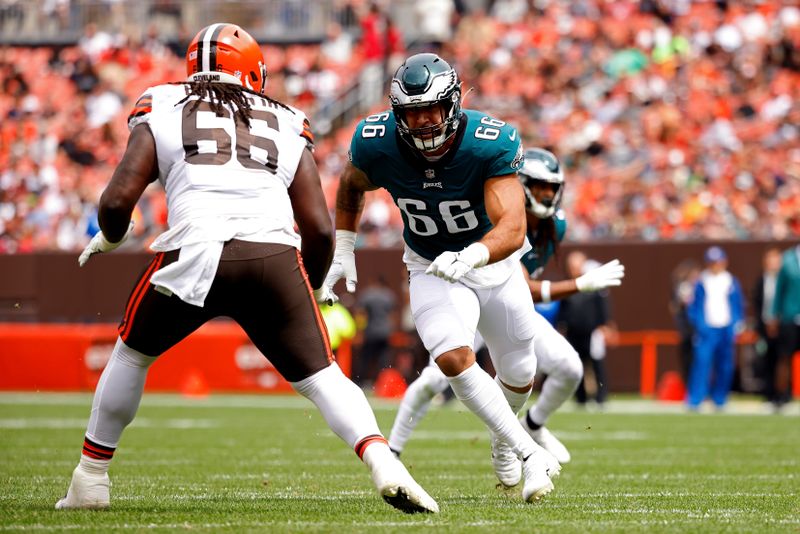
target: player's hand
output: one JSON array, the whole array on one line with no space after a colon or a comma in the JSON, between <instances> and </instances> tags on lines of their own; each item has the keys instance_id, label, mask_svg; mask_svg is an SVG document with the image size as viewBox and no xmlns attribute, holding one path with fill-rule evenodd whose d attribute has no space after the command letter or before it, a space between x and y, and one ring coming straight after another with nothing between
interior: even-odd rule
<instances>
[{"instance_id":1,"label":"player's hand","mask_svg":"<svg viewBox=\"0 0 800 534\"><path fill-rule=\"evenodd\" d=\"M344 230L336 230L336 242L333 260L322 287L327 289L328 298L333 298L332 303L338 301L338 297L334 293L333 288L340 279L344 278L346 283L346 288L348 292L352 293L356 290L357 278L354 251L356 236L355 232Z\"/></svg>"},{"instance_id":2,"label":"player's hand","mask_svg":"<svg viewBox=\"0 0 800 534\"><path fill-rule=\"evenodd\" d=\"M79 256L78 262L81 267L85 265L85 264L93 254L107 252L111 251L117 248L126 241L134 226L134 222L131 220L127 231L120 241L113 243L108 241L101 230L97 232Z\"/></svg>"},{"instance_id":3,"label":"player's hand","mask_svg":"<svg viewBox=\"0 0 800 534\"><path fill-rule=\"evenodd\" d=\"M606 264L591 270L576 279L575 281L577 288L580 292L592 292L611 287L620 286L625 273L625 269L624 265L620 263L618 259L614 259Z\"/></svg>"},{"instance_id":4,"label":"player's hand","mask_svg":"<svg viewBox=\"0 0 800 534\"><path fill-rule=\"evenodd\" d=\"M486 246L480 243L474 243L459 252L446 251L440 254L431 264L426 270L426 274L432 274L449 282L455 282L459 280L471 270L476 267L482 266L486 264L489 258L489 252Z\"/></svg>"},{"instance_id":5,"label":"player's hand","mask_svg":"<svg viewBox=\"0 0 800 534\"><path fill-rule=\"evenodd\" d=\"M313 290L313 294L316 301L319 305L325 304L331 306L335 303L339 301L339 297L327 286L323 282L323 284L319 289Z\"/></svg>"}]
</instances>

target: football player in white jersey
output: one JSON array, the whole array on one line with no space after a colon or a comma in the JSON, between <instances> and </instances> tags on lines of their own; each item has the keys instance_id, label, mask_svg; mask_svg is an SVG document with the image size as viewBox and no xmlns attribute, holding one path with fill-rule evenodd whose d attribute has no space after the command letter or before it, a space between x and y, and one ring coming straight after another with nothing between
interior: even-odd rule
<instances>
[{"instance_id":1,"label":"football player in white jersey","mask_svg":"<svg viewBox=\"0 0 800 534\"><path fill-rule=\"evenodd\" d=\"M304 113L264 96L266 70L259 44L238 25L220 23L203 28L189 45L186 59L187 81L151 87L141 96L129 118L130 136L126 151L99 201L100 230L78 259L82 266L93 254L115 250L130 234L132 210L147 185L158 179L166 189L169 227L150 247L158 253L135 286L127 304L115 348L97 386L82 453L65 497L57 502L56 509L107 508L110 503L108 468L124 428L133 420L141 398L148 368L157 357L210 319L224 315L237 321L262 353L269 351L271 362L293 387L315 404L332 430L356 452L368 467L379 493L389 504L405 512L438 512L438 504L420 487L390 451L363 392L344 375L335 362L315 298L326 299L322 281L332 259L332 228L312 153L313 137Z\"/></svg>"}]
</instances>

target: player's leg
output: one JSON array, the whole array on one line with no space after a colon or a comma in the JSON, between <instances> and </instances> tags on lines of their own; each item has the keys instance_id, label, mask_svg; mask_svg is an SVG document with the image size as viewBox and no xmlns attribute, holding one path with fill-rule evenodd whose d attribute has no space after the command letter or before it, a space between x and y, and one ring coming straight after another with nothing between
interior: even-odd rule
<instances>
[{"instance_id":1,"label":"player's leg","mask_svg":"<svg viewBox=\"0 0 800 534\"><path fill-rule=\"evenodd\" d=\"M496 372L495 380L515 415L519 412L530 396L533 380L537 367L537 358L535 350L536 323L532 320L534 312L526 282L521 272L511 276L505 283L490 290L481 290L479 294L482 306L479 329L485 340ZM508 442L495 433L492 437L492 462L499 480L507 485L520 480L520 464L515 461ZM535 444L540 456L546 463L551 476L557 475L560 469L557 461Z\"/></svg>"},{"instance_id":2,"label":"player's leg","mask_svg":"<svg viewBox=\"0 0 800 534\"><path fill-rule=\"evenodd\" d=\"M475 363L475 357L471 347L474 341L477 322L481 311L476 292L459 283L452 284L421 272L412 272L410 279L411 308L421 339L437 364L446 376L457 398L485 423L491 432L507 443L516 456L525 460L526 480L523 496L526 500L537 500L551 491L553 486L547 475L547 468L539 462L539 451L546 454L521 427L497 383Z\"/></svg>"},{"instance_id":3,"label":"player's leg","mask_svg":"<svg viewBox=\"0 0 800 534\"><path fill-rule=\"evenodd\" d=\"M129 298L123 320L119 328L120 335L97 385L83 446L82 454L66 496L56 503L56 509L107 508L110 503L108 469L124 429L132 422L139 407L148 370L157 357L207 320L208 315L203 309L183 303L177 296L168 296L156 291L149 281L153 272L177 259L177 252L165 254L158 254L140 278Z\"/></svg>"},{"instance_id":4,"label":"player's leg","mask_svg":"<svg viewBox=\"0 0 800 534\"><path fill-rule=\"evenodd\" d=\"M570 335L567 331L565 338L570 346L576 351L581 362L582 375L575 392L575 400L580 407L585 407L588 399L586 388L586 380L585 371L591 359L590 350L590 337L585 335L580 335L574 334Z\"/></svg>"},{"instance_id":5,"label":"player's leg","mask_svg":"<svg viewBox=\"0 0 800 534\"><path fill-rule=\"evenodd\" d=\"M269 354L272 364L292 385L295 390L315 404L331 430L353 449L369 468L374 482L381 496L391 505L405 512L438 512L438 505L414 480L399 460L393 455L380 431L373 412L362 390L344 375L333 359L325 326L314 298L298 252L294 248L288 249L264 259L262 287L253 286L247 290L248 298L239 300L238 307L232 301L231 316L238 321L262 353Z\"/></svg>"},{"instance_id":6,"label":"player's leg","mask_svg":"<svg viewBox=\"0 0 800 534\"><path fill-rule=\"evenodd\" d=\"M537 357L537 371L547 376L542 385L542 390L536 402L522 417L520 421L536 442L556 457L561 464L569 463L571 457L567 449L545 426L548 418L574 394L583 376L583 365L576 351L558 331L542 316L535 312L534 319L536 325L535 350Z\"/></svg>"},{"instance_id":7,"label":"player's leg","mask_svg":"<svg viewBox=\"0 0 800 534\"><path fill-rule=\"evenodd\" d=\"M603 408L608 397L608 375L606 365L605 357L596 358L591 356L591 362L596 384L595 400L599 408Z\"/></svg>"},{"instance_id":8,"label":"player's leg","mask_svg":"<svg viewBox=\"0 0 800 534\"><path fill-rule=\"evenodd\" d=\"M398 457L401 453L411 434L427 412L434 396L445 391L449 386L447 379L438 367L434 363L424 368L419 377L409 385L400 404L388 441L390 448Z\"/></svg>"}]
</instances>

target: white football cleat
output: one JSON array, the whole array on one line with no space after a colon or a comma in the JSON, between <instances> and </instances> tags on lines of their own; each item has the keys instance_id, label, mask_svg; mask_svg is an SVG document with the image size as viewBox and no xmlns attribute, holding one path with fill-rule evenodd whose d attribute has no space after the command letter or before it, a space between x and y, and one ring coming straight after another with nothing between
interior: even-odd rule
<instances>
[{"instance_id":1,"label":"white football cleat","mask_svg":"<svg viewBox=\"0 0 800 534\"><path fill-rule=\"evenodd\" d=\"M523 417L521 420L523 426L528 432L536 443L542 447L555 457L560 464L566 464L570 462L571 456L567 449L544 425L537 430L531 430L528 426Z\"/></svg>"},{"instance_id":2,"label":"white football cleat","mask_svg":"<svg viewBox=\"0 0 800 534\"><path fill-rule=\"evenodd\" d=\"M372 471L372 478L379 493L388 504L406 513L439 513L439 508L436 502L413 478L402 463L392 456L391 461L385 461L378 467Z\"/></svg>"},{"instance_id":3,"label":"white football cleat","mask_svg":"<svg viewBox=\"0 0 800 534\"><path fill-rule=\"evenodd\" d=\"M494 435L491 435L491 455L492 465L499 481L506 487L512 487L517 485L520 481L522 477L522 468L521 461L509 446L502 440Z\"/></svg>"},{"instance_id":4,"label":"white football cleat","mask_svg":"<svg viewBox=\"0 0 800 534\"><path fill-rule=\"evenodd\" d=\"M529 456L522 464L522 472L524 476L524 484L522 493L523 499L527 502L534 502L538 501L551 492L554 488L551 478L557 475L560 469L556 461L555 466L551 463L556 459L541 448Z\"/></svg>"},{"instance_id":5,"label":"white football cleat","mask_svg":"<svg viewBox=\"0 0 800 534\"><path fill-rule=\"evenodd\" d=\"M110 505L110 482L107 472L102 475L88 473L79 466L74 469L71 482L66 495L56 503L55 509L59 510L78 509L107 509Z\"/></svg>"}]
</instances>

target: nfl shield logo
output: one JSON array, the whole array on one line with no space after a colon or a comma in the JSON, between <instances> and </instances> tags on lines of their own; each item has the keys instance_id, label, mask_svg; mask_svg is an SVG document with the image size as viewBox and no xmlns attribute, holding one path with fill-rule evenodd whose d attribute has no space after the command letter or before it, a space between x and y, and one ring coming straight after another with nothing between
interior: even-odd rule
<instances>
[{"instance_id":1,"label":"nfl shield logo","mask_svg":"<svg viewBox=\"0 0 800 534\"><path fill-rule=\"evenodd\" d=\"M435 176L435 171L432 169L426 169L425 172L425 177L428 179L433 179Z\"/></svg>"}]
</instances>

